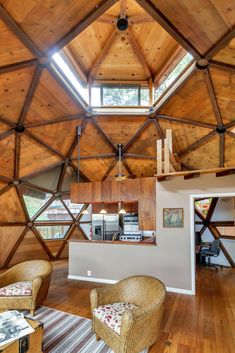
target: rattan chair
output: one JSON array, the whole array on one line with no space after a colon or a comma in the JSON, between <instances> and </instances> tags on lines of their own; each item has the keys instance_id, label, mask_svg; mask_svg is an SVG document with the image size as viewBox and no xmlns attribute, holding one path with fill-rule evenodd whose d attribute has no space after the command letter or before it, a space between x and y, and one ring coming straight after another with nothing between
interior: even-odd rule
<instances>
[{"instance_id":1,"label":"rattan chair","mask_svg":"<svg viewBox=\"0 0 235 353\"><path fill-rule=\"evenodd\" d=\"M142 275L130 277L120 281L116 284L91 290L91 308L93 315L93 331L95 332L97 340L101 338L116 353L139 353L144 349L149 347L157 340L160 328L164 308L163 305L166 291L163 283L157 279L153 277ZM99 306L123 302L134 304L137 308L124 311L121 318L121 326L119 334L95 316L95 309L99 310Z\"/></svg>"},{"instance_id":2,"label":"rattan chair","mask_svg":"<svg viewBox=\"0 0 235 353\"><path fill-rule=\"evenodd\" d=\"M35 310L43 301L47 295L50 283L52 270L52 266L50 262L43 260L33 260L31 261L26 261L18 264L14 266L2 274L0 276L0 288L8 286L17 282L23 282L28 281L32 282L32 291L31 295L25 296L0 296L0 310L13 309L28 309L33 316Z\"/></svg>"}]
</instances>

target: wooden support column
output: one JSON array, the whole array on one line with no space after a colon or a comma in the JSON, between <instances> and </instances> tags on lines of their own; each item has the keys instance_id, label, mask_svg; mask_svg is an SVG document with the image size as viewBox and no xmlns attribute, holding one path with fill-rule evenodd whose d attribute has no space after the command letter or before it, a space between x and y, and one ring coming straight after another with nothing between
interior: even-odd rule
<instances>
[{"instance_id":1,"label":"wooden support column","mask_svg":"<svg viewBox=\"0 0 235 353\"><path fill-rule=\"evenodd\" d=\"M157 174L160 175L162 174L162 140L157 140Z\"/></svg>"}]
</instances>

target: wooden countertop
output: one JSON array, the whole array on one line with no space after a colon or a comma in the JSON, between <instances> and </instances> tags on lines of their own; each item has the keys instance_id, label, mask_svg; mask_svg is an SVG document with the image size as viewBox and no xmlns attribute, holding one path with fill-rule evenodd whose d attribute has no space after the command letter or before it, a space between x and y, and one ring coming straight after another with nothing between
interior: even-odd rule
<instances>
[{"instance_id":1,"label":"wooden countertop","mask_svg":"<svg viewBox=\"0 0 235 353\"><path fill-rule=\"evenodd\" d=\"M128 245L147 246L156 246L156 238L152 237L151 237L144 239L145 240L139 242L121 241L113 241L105 240L107 241L100 240L102 241L96 240L89 240L71 239L67 241L69 242L77 242L84 243L101 244L124 245Z\"/></svg>"}]
</instances>

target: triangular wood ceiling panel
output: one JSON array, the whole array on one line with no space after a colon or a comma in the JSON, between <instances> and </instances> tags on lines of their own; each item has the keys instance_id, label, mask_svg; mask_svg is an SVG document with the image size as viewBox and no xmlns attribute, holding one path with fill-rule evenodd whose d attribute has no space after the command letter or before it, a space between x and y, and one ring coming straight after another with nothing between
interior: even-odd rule
<instances>
[{"instance_id":1,"label":"triangular wood ceiling panel","mask_svg":"<svg viewBox=\"0 0 235 353\"><path fill-rule=\"evenodd\" d=\"M88 122L82 134L80 142L80 151L81 157L85 156L89 156L106 153L112 153L113 151L112 146L107 142L103 136L94 125L92 122ZM77 158L77 147L75 147L74 152L72 156L73 158Z\"/></svg>"},{"instance_id":2,"label":"triangular wood ceiling panel","mask_svg":"<svg viewBox=\"0 0 235 353\"><path fill-rule=\"evenodd\" d=\"M15 143L15 136L11 135L2 140L0 140L0 175L7 176L5 177L13 178L14 176L14 163Z\"/></svg>"},{"instance_id":3,"label":"triangular wood ceiling panel","mask_svg":"<svg viewBox=\"0 0 235 353\"><path fill-rule=\"evenodd\" d=\"M56 257L60 249L63 244L64 241L62 240L52 240L54 241L49 240L47 241L45 241L45 243L50 252L52 256Z\"/></svg>"},{"instance_id":4,"label":"triangular wood ceiling panel","mask_svg":"<svg viewBox=\"0 0 235 353\"><path fill-rule=\"evenodd\" d=\"M205 164L209 170L209 168L215 168L219 166L219 136L214 136L216 137L212 137L209 141L190 153L186 155L181 158L181 162L195 169L201 169L205 168Z\"/></svg>"},{"instance_id":5,"label":"triangular wood ceiling panel","mask_svg":"<svg viewBox=\"0 0 235 353\"><path fill-rule=\"evenodd\" d=\"M91 181L98 181L103 180L101 179L105 177L107 171L112 164L113 163L113 159L109 158L105 159L101 159L81 160L80 163L80 169L90 180Z\"/></svg>"},{"instance_id":6,"label":"triangular wood ceiling panel","mask_svg":"<svg viewBox=\"0 0 235 353\"><path fill-rule=\"evenodd\" d=\"M230 136L226 134L225 139L225 167L230 167L235 165L235 136L233 137Z\"/></svg>"},{"instance_id":7,"label":"triangular wood ceiling panel","mask_svg":"<svg viewBox=\"0 0 235 353\"><path fill-rule=\"evenodd\" d=\"M26 123L34 123L38 122L45 121L62 117L69 115L73 115L81 113L81 109L52 76L47 69L44 69L42 74L37 88L31 103L30 107L26 116Z\"/></svg>"},{"instance_id":8,"label":"triangular wood ceiling panel","mask_svg":"<svg viewBox=\"0 0 235 353\"><path fill-rule=\"evenodd\" d=\"M9 126L5 124L0 122L0 135L5 132L9 130L11 128Z\"/></svg>"},{"instance_id":9,"label":"triangular wood ceiling panel","mask_svg":"<svg viewBox=\"0 0 235 353\"><path fill-rule=\"evenodd\" d=\"M174 153L178 153L186 148L204 136L208 135L212 130L211 129L194 126L185 124L182 128L181 124L169 121L167 121L159 120L160 125L165 135L166 133L166 129L171 129L172 131L173 139Z\"/></svg>"},{"instance_id":10,"label":"triangular wood ceiling panel","mask_svg":"<svg viewBox=\"0 0 235 353\"><path fill-rule=\"evenodd\" d=\"M81 125L81 119L77 120L69 121L49 125L27 129L30 131L41 140L47 144L54 149L60 152L65 155L67 154L76 135L76 127Z\"/></svg>"},{"instance_id":11,"label":"triangular wood ceiling panel","mask_svg":"<svg viewBox=\"0 0 235 353\"><path fill-rule=\"evenodd\" d=\"M49 1L26 1L22 7L22 3L17 0L6 1L2 0L0 1L8 12L20 26L22 29L33 41L41 50L46 50L65 35L87 15L92 10L102 1L96 0L84 0L76 1L78 0L64 1L59 1L55 0Z\"/></svg>"},{"instance_id":12,"label":"triangular wood ceiling panel","mask_svg":"<svg viewBox=\"0 0 235 353\"><path fill-rule=\"evenodd\" d=\"M224 2L200 1L196 0L186 1L178 1L177 3L173 0L150 0L178 30L181 33L203 54L204 54L216 43L223 37L234 23L234 19L231 15L235 9L233 0L229 0ZM223 18L221 14L221 13L223 13Z\"/></svg>"},{"instance_id":13,"label":"triangular wood ceiling panel","mask_svg":"<svg viewBox=\"0 0 235 353\"><path fill-rule=\"evenodd\" d=\"M0 196L0 207L1 211L0 216L0 222L24 222L25 218L24 213L19 200L16 189L13 186L12 188Z\"/></svg>"},{"instance_id":14,"label":"triangular wood ceiling panel","mask_svg":"<svg viewBox=\"0 0 235 353\"><path fill-rule=\"evenodd\" d=\"M140 160L142 159L127 158L126 160L127 164L133 173L137 178L140 177L151 177L155 174L157 173L157 161L155 160L145 160L147 159Z\"/></svg>"},{"instance_id":15,"label":"triangular wood ceiling panel","mask_svg":"<svg viewBox=\"0 0 235 353\"><path fill-rule=\"evenodd\" d=\"M229 44L222 49L214 56L213 60L227 64L234 65L235 61L235 37Z\"/></svg>"},{"instance_id":16,"label":"triangular wood ceiling panel","mask_svg":"<svg viewBox=\"0 0 235 353\"><path fill-rule=\"evenodd\" d=\"M133 153L146 155L151 156L156 156L156 141L161 138L159 135L153 122L149 122L151 123L145 128L141 134L133 143L127 151L127 153Z\"/></svg>"},{"instance_id":17,"label":"triangular wood ceiling panel","mask_svg":"<svg viewBox=\"0 0 235 353\"><path fill-rule=\"evenodd\" d=\"M170 61L175 52L179 49L180 45L156 22L150 23L134 24L132 27L133 33L138 44L143 54L147 64L153 74L158 73L163 69L166 64ZM181 47L184 53L186 54L186 51Z\"/></svg>"},{"instance_id":18,"label":"triangular wood ceiling panel","mask_svg":"<svg viewBox=\"0 0 235 353\"><path fill-rule=\"evenodd\" d=\"M8 183L0 181L0 190L1 190L7 186L8 184Z\"/></svg>"},{"instance_id":19,"label":"triangular wood ceiling panel","mask_svg":"<svg viewBox=\"0 0 235 353\"><path fill-rule=\"evenodd\" d=\"M113 30L113 25L98 22L94 22L89 26L80 34L66 46L64 51L65 53L69 52L72 57L78 65L82 68L87 76L92 67L106 43L110 36Z\"/></svg>"},{"instance_id":20,"label":"triangular wood ceiling panel","mask_svg":"<svg viewBox=\"0 0 235 353\"><path fill-rule=\"evenodd\" d=\"M141 63L136 55L134 50L130 42L128 32L121 33L117 32L112 45L107 54L103 59L96 72L94 76L95 79L112 80L144 80L148 78L144 69Z\"/></svg>"},{"instance_id":21,"label":"triangular wood ceiling panel","mask_svg":"<svg viewBox=\"0 0 235 353\"><path fill-rule=\"evenodd\" d=\"M15 63L22 61L25 61L33 58L33 55L24 45L18 38L15 34L11 32L11 31L1 19L0 20L0 39L1 37L0 44L0 66L3 66Z\"/></svg>"},{"instance_id":22,"label":"triangular wood ceiling panel","mask_svg":"<svg viewBox=\"0 0 235 353\"><path fill-rule=\"evenodd\" d=\"M37 258L48 260L48 256L47 254L38 240L34 234L30 229L26 234L23 239L12 258L8 266L12 266L22 261L23 260L30 260L39 259Z\"/></svg>"},{"instance_id":23,"label":"triangular wood ceiling panel","mask_svg":"<svg viewBox=\"0 0 235 353\"><path fill-rule=\"evenodd\" d=\"M98 124L111 139L115 145L120 143L124 145L125 144L131 139L133 135L135 135L140 128L143 124L143 123L146 119L146 116L141 117L137 116L123 116L101 117L101 116L96 119Z\"/></svg>"},{"instance_id":24,"label":"triangular wood ceiling panel","mask_svg":"<svg viewBox=\"0 0 235 353\"><path fill-rule=\"evenodd\" d=\"M235 72L226 71L222 69L212 68L210 70L214 88L219 107L224 124L228 123L235 120Z\"/></svg>"},{"instance_id":25,"label":"triangular wood ceiling panel","mask_svg":"<svg viewBox=\"0 0 235 353\"><path fill-rule=\"evenodd\" d=\"M34 65L30 67L24 68L13 71L6 73L0 75L1 80L0 81L0 111L4 113L4 117L14 122L17 122L19 118L22 109L32 80L35 68Z\"/></svg>"},{"instance_id":26,"label":"triangular wood ceiling panel","mask_svg":"<svg viewBox=\"0 0 235 353\"><path fill-rule=\"evenodd\" d=\"M23 177L39 171L48 167L52 165L61 160L60 158L50 152L44 147L33 141L29 138L25 136L21 136L20 159L20 177Z\"/></svg>"},{"instance_id":27,"label":"triangular wood ceiling panel","mask_svg":"<svg viewBox=\"0 0 235 353\"><path fill-rule=\"evenodd\" d=\"M24 226L13 226L9 227L0 227L0 269L4 263L7 259L15 245L17 241L20 237L24 229Z\"/></svg>"},{"instance_id":28,"label":"triangular wood ceiling panel","mask_svg":"<svg viewBox=\"0 0 235 353\"><path fill-rule=\"evenodd\" d=\"M185 120L190 119L202 122L214 124L216 125L216 119L212 105L210 99L206 82L206 73L200 71L196 71L194 75L186 82L166 104L161 110L160 113L170 116L184 118Z\"/></svg>"},{"instance_id":29,"label":"triangular wood ceiling panel","mask_svg":"<svg viewBox=\"0 0 235 353\"><path fill-rule=\"evenodd\" d=\"M117 162L112 169L107 177L107 180L114 180L115 176L118 174L119 170L119 162ZM127 178L128 176L129 178L130 174L127 170L124 164L122 163L121 171L123 175L124 174Z\"/></svg>"}]
</instances>

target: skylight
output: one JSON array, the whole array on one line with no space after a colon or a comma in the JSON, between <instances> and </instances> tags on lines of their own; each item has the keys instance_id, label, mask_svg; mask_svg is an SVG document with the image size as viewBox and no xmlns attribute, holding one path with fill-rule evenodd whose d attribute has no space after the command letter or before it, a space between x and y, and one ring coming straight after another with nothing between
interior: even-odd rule
<instances>
[{"instance_id":1,"label":"skylight","mask_svg":"<svg viewBox=\"0 0 235 353\"><path fill-rule=\"evenodd\" d=\"M194 58L193 57L190 53L187 53L182 59L168 76L162 83L155 91L155 101L159 100L159 99L166 91L172 84L182 73L188 66L192 62Z\"/></svg>"},{"instance_id":2,"label":"skylight","mask_svg":"<svg viewBox=\"0 0 235 353\"><path fill-rule=\"evenodd\" d=\"M75 89L88 104L88 92L87 88L84 88L79 81L72 71L69 66L59 53L55 53L52 57L53 60L56 64L67 79L72 85Z\"/></svg>"}]
</instances>

